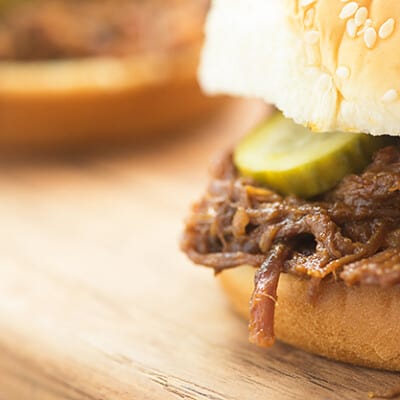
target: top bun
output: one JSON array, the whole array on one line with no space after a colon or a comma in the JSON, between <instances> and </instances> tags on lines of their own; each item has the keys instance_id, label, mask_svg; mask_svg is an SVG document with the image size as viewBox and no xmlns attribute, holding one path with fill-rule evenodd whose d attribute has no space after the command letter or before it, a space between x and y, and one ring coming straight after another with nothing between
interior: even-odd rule
<instances>
[{"instance_id":1,"label":"top bun","mask_svg":"<svg viewBox=\"0 0 400 400\"><path fill-rule=\"evenodd\" d=\"M359 131L378 135L383 134L400 135L400 0L214 0L206 28L207 39L200 71L200 79L205 90L211 93L227 93L261 98L276 105L288 117L316 131Z\"/></svg>"}]
</instances>

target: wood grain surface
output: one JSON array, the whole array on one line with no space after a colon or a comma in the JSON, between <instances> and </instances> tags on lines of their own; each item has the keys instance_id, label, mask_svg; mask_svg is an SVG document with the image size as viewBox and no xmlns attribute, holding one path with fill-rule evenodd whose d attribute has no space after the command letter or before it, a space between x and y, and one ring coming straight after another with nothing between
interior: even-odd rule
<instances>
[{"instance_id":1,"label":"wood grain surface","mask_svg":"<svg viewBox=\"0 0 400 400\"><path fill-rule=\"evenodd\" d=\"M211 271L194 266L178 251L178 239L189 203L202 193L206 180L206 167L212 156L229 145L266 111L259 103L231 103L224 112L176 137L167 137L147 145L82 156L10 161L0 163L0 360L0 400L79 400L194 399L215 400L238 399L367 399L367 391L388 389L400 383L399 375L348 366L324 360L281 344L268 351L247 344L247 324L233 314L218 288Z\"/></svg>"}]
</instances>

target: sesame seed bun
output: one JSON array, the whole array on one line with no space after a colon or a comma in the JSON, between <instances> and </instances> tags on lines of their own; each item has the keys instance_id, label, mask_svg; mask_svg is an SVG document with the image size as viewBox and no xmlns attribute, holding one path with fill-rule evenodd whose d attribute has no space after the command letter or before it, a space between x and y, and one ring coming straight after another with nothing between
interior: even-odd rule
<instances>
[{"instance_id":1,"label":"sesame seed bun","mask_svg":"<svg viewBox=\"0 0 400 400\"><path fill-rule=\"evenodd\" d=\"M221 99L207 99L201 92L196 79L196 73L201 45L200 41L181 51L166 55L140 56L128 58L91 58L79 60L66 60L31 62L0 62L0 124L1 128L0 143L4 146L38 148L71 145L82 145L93 143L111 142L135 138L144 138L176 128L209 111L221 103Z\"/></svg>"},{"instance_id":2,"label":"sesame seed bun","mask_svg":"<svg viewBox=\"0 0 400 400\"><path fill-rule=\"evenodd\" d=\"M323 0L254 0L250 3L246 0L214 0L207 26L207 38L200 76L203 87L210 93L227 93L261 98L276 105L287 116L318 131L359 131L378 135L383 134L400 135L400 51L400 2L396 0L355 1Z\"/></svg>"},{"instance_id":3,"label":"sesame seed bun","mask_svg":"<svg viewBox=\"0 0 400 400\"><path fill-rule=\"evenodd\" d=\"M278 339L289 344L307 351L336 360L358 365L388 370L400 371L400 343L398 339L400 334L400 287L383 288L375 286L347 287L341 282L323 282L319 295L314 305L310 300L308 281L289 274L281 274L278 289L278 298L275 314L275 334ZM255 269L248 266L223 271L219 276L220 281L236 311L244 317L248 318L249 302L253 289Z\"/></svg>"}]
</instances>

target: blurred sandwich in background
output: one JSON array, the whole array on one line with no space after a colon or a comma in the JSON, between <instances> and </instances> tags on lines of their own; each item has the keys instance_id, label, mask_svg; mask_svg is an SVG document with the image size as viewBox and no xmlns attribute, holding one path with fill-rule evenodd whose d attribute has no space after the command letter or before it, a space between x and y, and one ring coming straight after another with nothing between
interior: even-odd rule
<instances>
[{"instance_id":1,"label":"blurred sandwich in background","mask_svg":"<svg viewBox=\"0 0 400 400\"><path fill-rule=\"evenodd\" d=\"M203 26L209 0L0 0L0 143L31 145L78 144L104 140L108 141L149 135L178 127L202 115L221 102L217 99L208 99L202 95L196 80L198 59L203 37Z\"/></svg>"}]
</instances>

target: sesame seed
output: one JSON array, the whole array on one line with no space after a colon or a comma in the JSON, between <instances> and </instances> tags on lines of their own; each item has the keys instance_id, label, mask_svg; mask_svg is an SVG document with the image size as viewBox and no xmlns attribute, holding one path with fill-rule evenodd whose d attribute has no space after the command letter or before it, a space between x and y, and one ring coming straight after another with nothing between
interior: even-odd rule
<instances>
[{"instance_id":1,"label":"sesame seed","mask_svg":"<svg viewBox=\"0 0 400 400\"><path fill-rule=\"evenodd\" d=\"M364 41L367 47L367 48L372 49L375 45L377 38L377 34L374 28L373 27L369 27L365 30L364 35Z\"/></svg>"},{"instance_id":2,"label":"sesame seed","mask_svg":"<svg viewBox=\"0 0 400 400\"><path fill-rule=\"evenodd\" d=\"M354 38L356 35L357 27L354 18L352 18L348 20L346 26L346 30L348 34L351 38Z\"/></svg>"},{"instance_id":3,"label":"sesame seed","mask_svg":"<svg viewBox=\"0 0 400 400\"><path fill-rule=\"evenodd\" d=\"M389 89L383 96L381 100L385 103L391 103L397 100L398 98L398 94L397 90L393 89Z\"/></svg>"},{"instance_id":4,"label":"sesame seed","mask_svg":"<svg viewBox=\"0 0 400 400\"><path fill-rule=\"evenodd\" d=\"M320 37L320 33L318 31L314 30L311 30L305 33L305 39L306 43L313 45L318 43Z\"/></svg>"},{"instance_id":5,"label":"sesame seed","mask_svg":"<svg viewBox=\"0 0 400 400\"><path fill-rule=\"evenodd\" d=\"M393 18L389 18L387 21L382 24L379 30L379 37L382 39L386 39L393 33L395 25L395 22Z\"/></svg>"},{"instance_id":6,"label":"sesame seed","mask_svg":"<svg viewBox=\"0 0 400 400\"><path fill-rule=\"evenodd\" d=\"M306 11L304 19L304 23L305 27L309 27L312 26L314 19L315 12L314 8L311 8Z\"/></svg>"},{"instance_id":7,"label":"sesame seed","mask_svg":"<svg viewBox=\"0 0 400 400\"><path fill-rule=\"evenodd\" d=\"M355 22L357 27L361 26L366 22L368 15L368 11L366 7L360 7L355 14Z\"/></svg>"},{"instance_id":8,"label":"sesame seed","mask_svg":"<svg viewBox=\"0 0 400 400\"><path fill-rule=\"evenodd\" d=\"M350 76L350 69L346 66L339 66L336 70L336 74L339 78L344 79L348 79Z\"/></svg>"},{"instance_id":9,"label":"sesame seed","mask_svg":"<svg viewBox=\"0 0 400 400\"><path fill-rule=\"evenodd\" d=\"M364 25L361 30L358 31L357 36L362 36L365 32L365 31L368 27L372 26L372 21L371 19L367 19L364 24Z\"/></svg>"},{"instance_id":10,"label":"sesame seed","mask_svg":"<svg viewBox=\"0 0 400 400\"><path fill-rule=\"evenodd\" d=\"M312 4L316 2L316 0L300 0L300 6L303 7L307 7Z\"/></svg>"},{"instance_id":11,"label":"sesame seed","mask_svg":"<svg viewBox=\"0 0 400 400\"><path fill-rule=\"evenodd\" d=\"M354 1L351 2L346 4L341 11L339 17L341 19L346 19L352 17L356 12L358 8L358 4Z\"/></svg>"}]
</instances>

